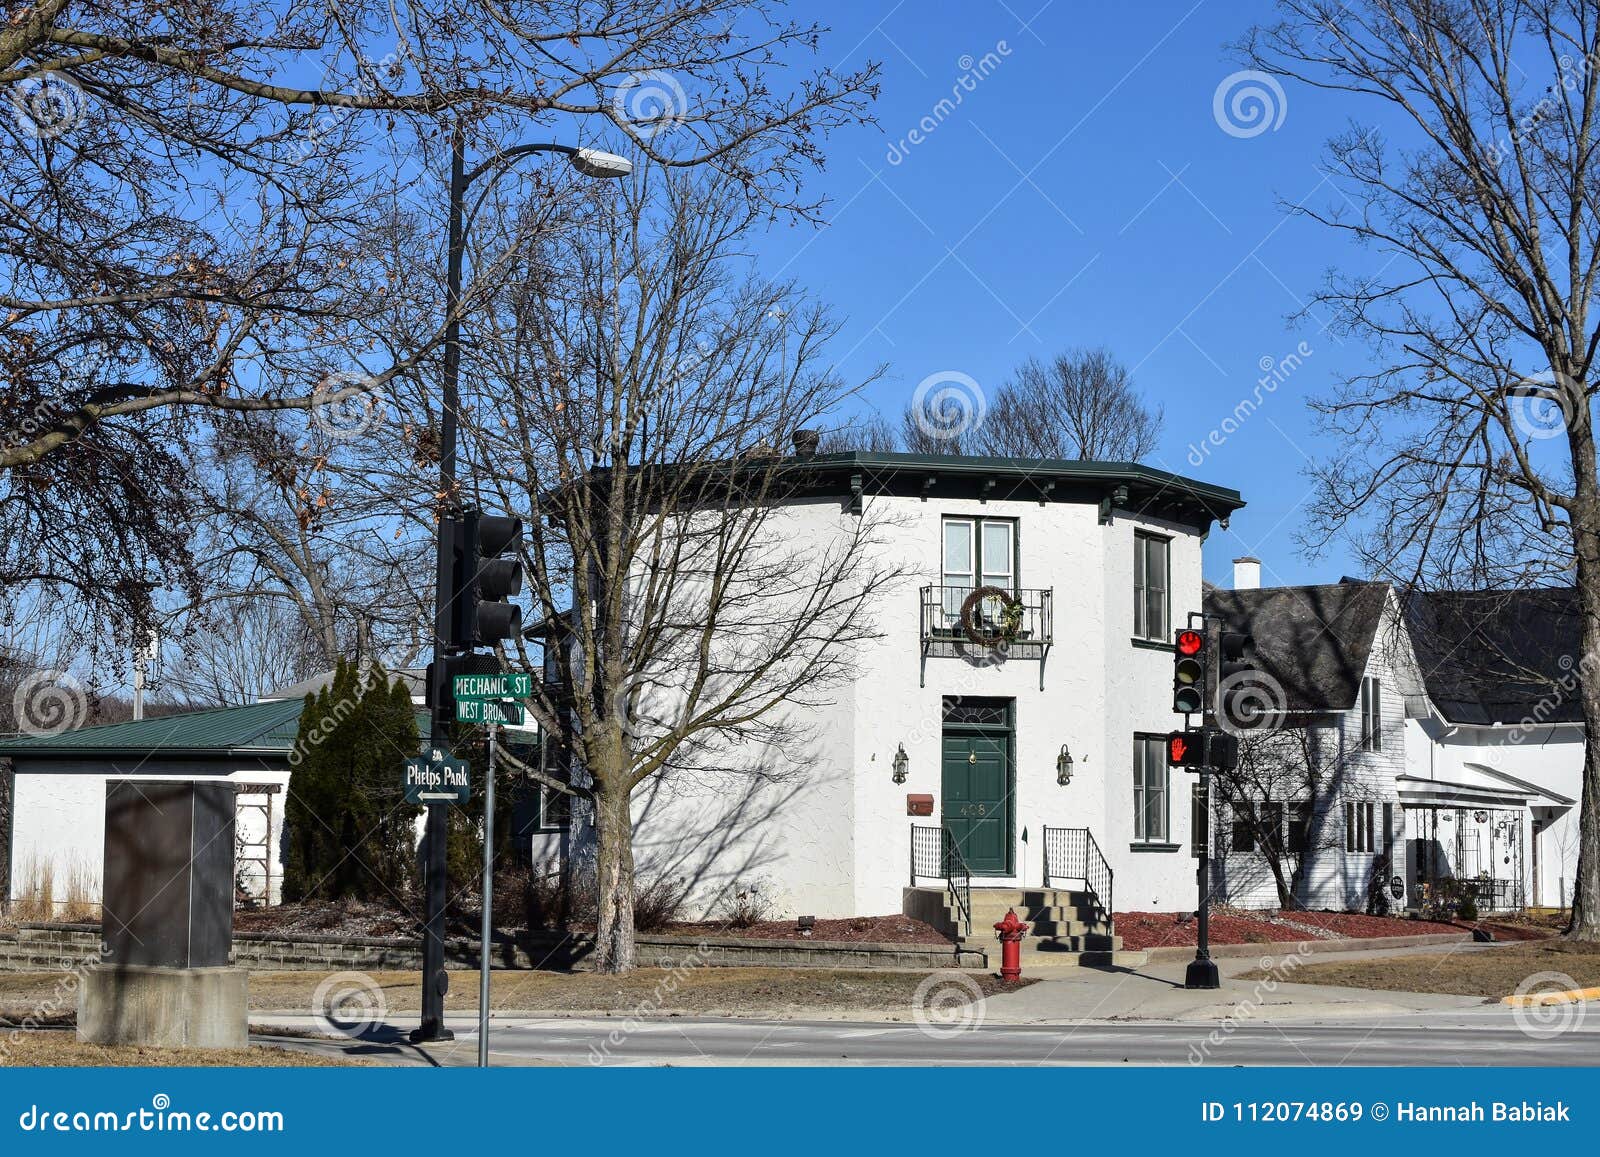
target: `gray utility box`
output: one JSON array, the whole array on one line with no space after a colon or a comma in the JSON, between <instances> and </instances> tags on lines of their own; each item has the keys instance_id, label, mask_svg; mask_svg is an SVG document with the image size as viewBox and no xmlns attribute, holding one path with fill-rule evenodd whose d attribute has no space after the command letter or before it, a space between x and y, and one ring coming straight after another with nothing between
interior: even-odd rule
<instances>
[{"instance_id":1,"label":"gray utility box","mask_svg":"<svg viewBox=\"0 0 1600 1157\"><path fill-rule=\"evenodd\" d=\"M226 967L230 960L235 879L235 785L222 781L123 780L107 784L103 897L103 936L109 965L180 968Z\"/></svg>"},{"instance_id":2,"label":"gray utility box","mask_svg":"<svg viewBox=\"0 0 1600 1157\"><path fill-rule=\"evenodd\" d=\"M224 781L126 780L107 784L104 869L102 893L104 964L85 973L80 991L77 1038L94 1043L169 1047L244 1048L247 1044L247 973L230 967L235 866L234 825L236 788Z\"/></svg>"}]
</instances>

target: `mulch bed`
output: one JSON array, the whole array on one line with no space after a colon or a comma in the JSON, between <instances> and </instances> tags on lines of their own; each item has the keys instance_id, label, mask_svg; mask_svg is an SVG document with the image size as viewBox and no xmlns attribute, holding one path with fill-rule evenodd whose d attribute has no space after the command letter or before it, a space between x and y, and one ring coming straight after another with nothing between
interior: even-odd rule
<instances>
[{"instance_id":1,"label":"mulch bed","mask_svg":"<svg viewBox=\"0 0 1600 1157\"><path fill-rule=\"evenodd\" d=\"M270 935L316 935L338 937L408 937L420 934L416 918L391 906L347 901L301 903L235 912L234 931ZM675 922L660 930L659 934L692 937L727 937L748 939L949 945L951 941L932 926L902 914L840 919L818 919L809 937L801 932L793 919L761 922L737 928L724 921ZM447 935L477 936L479 929L475 918L455 916L447 920ZM500 929L501 933L516 934L522 928ZM573 926L574 931L592 931L580 923Z\"/></svg>"},{"instance_id":2,"label":"mulch bed","mask_svg":"<svg viewBox=\"0 0 1600 1157\"><path fill-rule=\"evenodd\" d=\"M1209 935L1212 944L1287 943L1314 940L1337 940L1459 932L1463 926L1434 922L1338 912L1271 912L1236 909L1216 909L1211 913ZM1127 912L1115 914L1115 927L1126 949L1139 950L1169 946L1190 946L1196 944L1197 926L1192 913Z\"/></svg>"}]
</instances>

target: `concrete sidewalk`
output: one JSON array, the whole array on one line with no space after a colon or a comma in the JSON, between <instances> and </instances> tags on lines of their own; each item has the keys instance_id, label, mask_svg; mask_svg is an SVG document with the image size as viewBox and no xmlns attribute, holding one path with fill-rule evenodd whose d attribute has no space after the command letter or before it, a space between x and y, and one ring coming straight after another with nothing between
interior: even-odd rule
<instances>
[{"instance_id":1,"label":"concrete sidewalk","mask_svg":"<svg viewBox=\"0 0 1600 1157\"><path fill-rule=\"evenodd\" d=\"M1218 990L1189 990L1183 987L1187 961L1154 961L1127 969L1064 968L1032 971L1038 982L1013 992L990 996L985 1002L985 1018L992 1024L1058 1024L1109 1020L1191 1022L1219 1021L1239 1017L1277 1021L1359 1017L1387 1017L1451 1010L1482 1009L1487 1003L1482 997L1385 991L1294 983L1296 968L1310 958L1274 954L1269 950L1258 957L1217 959L1222 984ZM1454 944L1350 952L1344 959L1379 959L1402 955L1442 954L1496 950L1494 945ZM1239 974L1256 969L1271 971L1271 979L1241 980Z\"/></svg>"}]
</instances>

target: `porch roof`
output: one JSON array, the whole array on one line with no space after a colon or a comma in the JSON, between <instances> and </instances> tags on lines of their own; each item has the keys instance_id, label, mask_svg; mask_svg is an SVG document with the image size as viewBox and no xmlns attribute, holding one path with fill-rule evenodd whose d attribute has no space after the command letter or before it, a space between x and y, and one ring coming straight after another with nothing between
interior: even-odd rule
<instances>
[{"instance_id":1,"label":"porch roof","mask_svg":"<svg viewBox=\"0 0 1600 1157\"><path fill-rule=\"evenodd\" d=\"M1420 808L1441 807L1520 808L1535 804L1538 793L1518 790L1510 787L1498 788L1480 784L1469 784L1427 779L1406 775L1396 777L1399 800L1402 808Z\"/></svg>"}]
</instances>

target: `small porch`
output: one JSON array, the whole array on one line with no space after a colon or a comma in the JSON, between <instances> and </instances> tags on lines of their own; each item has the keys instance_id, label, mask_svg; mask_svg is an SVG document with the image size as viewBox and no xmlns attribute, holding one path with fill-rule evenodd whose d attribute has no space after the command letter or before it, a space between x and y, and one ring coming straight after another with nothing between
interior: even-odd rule
<instances>
[{"instance_id":1,"label":"small porch","mask_svg":"<svg viewBox=\"0 0 1600 1157\"><path fill-rule=\"evenodd\" d=\"M1408 909L1419 910L1448 898L1471 899L1480 912L1512 912L1528 907L1528 825L1533 793L1509 786L1429 780L1403 776L1397 780L1405 824L1404 866Z\"/></svg>"}]
</instances>

